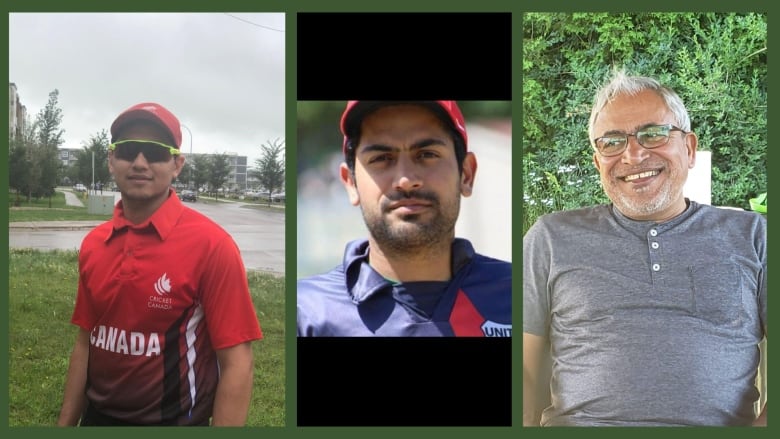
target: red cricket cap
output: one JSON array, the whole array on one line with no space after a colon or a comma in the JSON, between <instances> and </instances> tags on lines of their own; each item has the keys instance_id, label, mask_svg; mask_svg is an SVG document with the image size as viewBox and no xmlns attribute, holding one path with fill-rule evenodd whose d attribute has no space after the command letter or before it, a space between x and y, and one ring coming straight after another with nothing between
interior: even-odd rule
<instances>
[{"instance_id":1,"label":"red cricket cap","mask_svg":"<svg viewBox=\"0 0 780 439\"><path fill-rule=\"evenodd\" d=\"M153 122L157 124L167 132L173 140L175 148L179 149L182 141L182 135L179 120L168 110L160 104L149 102L137 104L123 111L113 122L110 129L111 135L111 141L114 142L120 130L126 125L131 122L139 120L145 120Z\"/></svg>"},{"instance_id":2,"label":"red cricket cap","mask_svg":"<svg viewBox=\"0 0 780 439\"><path fill-rule=\"evenodd\" d=\"M359 127L362 120L367 114L382 106L401 104L417 104L430 107L436 114L443 118L445 123L453 128L459 133L463 140L468 151L468 140L465 125L465 121L461 111L455 101L348 101L345 109L341 117L340 128L344 138L342 149L346 155L348 133L354 133L355 129Z\"/></svg>"}]
</instances>

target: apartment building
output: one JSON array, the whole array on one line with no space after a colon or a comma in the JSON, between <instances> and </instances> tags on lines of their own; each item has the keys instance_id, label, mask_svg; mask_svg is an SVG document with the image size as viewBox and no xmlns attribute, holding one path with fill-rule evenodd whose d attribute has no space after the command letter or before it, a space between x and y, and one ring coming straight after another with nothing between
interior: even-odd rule
<instances>
[{"instance_id":1,"label":"apartment building","mask_svg":"<svg viewBox=\"0 0 780 439\"><path fill-rule=\"evenodd\" d=\"M27 112L26 107L21 104L21 100L15 83L9 82L9 135L12 140L22 135L24 128Z\"/></svg>"},{"instance_id":2,"label":"apartment building","mask_svg":"<svg viewBox=\"0 0 780 439\"><path fill-rule=\"evenodd\" d=\"M236 153L226 153L230 169L230 173L225 187L230 190L245 190L248 184L247 177L247 172L248 168L247 163L247 156L241 156ZM203 156L208 157L215 154L207 154L193 153L191 158L189 153L188 155L188 160L193 159L198 156Z\"/></svg>"}]
</instances>

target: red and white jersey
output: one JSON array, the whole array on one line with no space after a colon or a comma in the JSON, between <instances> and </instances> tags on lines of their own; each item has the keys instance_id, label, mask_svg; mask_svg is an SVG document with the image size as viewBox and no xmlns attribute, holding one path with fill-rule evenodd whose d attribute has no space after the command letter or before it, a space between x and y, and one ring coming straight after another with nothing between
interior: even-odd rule
<instances>
[{"instance_id":1,"label":"red and white jersey","mask_svg":"<svg viewBox=\"0 0 780 439\"><path fill-rule=\"evenodd\" d=\"M208 218L182 204L172 190L171 195L149 220L136 226L125 219L121 201L115 209L113 219L97 227L84 238L79 255L79 288L72 322L91 333L86 394L92 405L103 414L138 424L165 424L178 425L201 424L211 416L219 373L215 351L263 337L249 292L245 269L237 246L228 233Z\"/></svg>"}]
</instances>

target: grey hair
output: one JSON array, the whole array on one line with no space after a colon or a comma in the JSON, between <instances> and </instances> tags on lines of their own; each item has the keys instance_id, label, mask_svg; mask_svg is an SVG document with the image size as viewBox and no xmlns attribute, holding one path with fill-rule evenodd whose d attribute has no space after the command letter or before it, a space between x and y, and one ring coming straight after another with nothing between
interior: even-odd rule
<instances>
[{"instance_id":1,"label":"grey hair","mask_svg":"<svg viewBox=\"0 0 780 439\"><path fill-rule=\"evenodd\" d=\"M690 132L690 118L683 102L676 92L652 78L643 76L629 76L622 70L617 70L611 80L598 91L594 99L594 104L590 116L588 132L591 144L596 136L593 130L597 119L601 111L606 105L619 96L623 95L634 96L645 90L650 90L658 94L664 101L669 110L673 113L677 126L686 132Z\"/></svg>"}]
</instances>

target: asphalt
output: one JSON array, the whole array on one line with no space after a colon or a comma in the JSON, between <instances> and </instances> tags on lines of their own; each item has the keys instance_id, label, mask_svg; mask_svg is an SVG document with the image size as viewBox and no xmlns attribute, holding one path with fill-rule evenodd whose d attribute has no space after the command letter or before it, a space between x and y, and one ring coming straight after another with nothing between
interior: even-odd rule
<instances>
[{"instance_id":1,"label":"asphalt","mask_svg":"<svg viewBox=\"0 0 780 439\"><path fill-rule=\"evenodd\" d=\"M55 231L60 230L76 231L79 230L90 230L105 221L88 220L90 221L49 221L27 222L9 222L9 231L18 230L36 231L49 230ZM80 197L69 190L61 190L57 190L65 195L66 205L83 207L84 205Z\"/></svg>"},{"instance_id":2,"label":"asphalt","mask_svg":"<svg viewBox=\"0 0 780 439\"><path fill-rule=\"evenodd\" d=\"M29 222L9 222L9 231L18 230L38 231L39 230L90 230L105 221L43 221L35 222L31 221Z\"/></svg>"}]
</instances>

